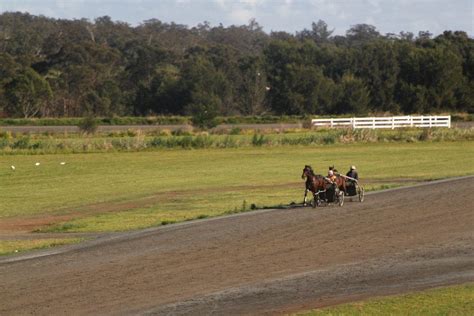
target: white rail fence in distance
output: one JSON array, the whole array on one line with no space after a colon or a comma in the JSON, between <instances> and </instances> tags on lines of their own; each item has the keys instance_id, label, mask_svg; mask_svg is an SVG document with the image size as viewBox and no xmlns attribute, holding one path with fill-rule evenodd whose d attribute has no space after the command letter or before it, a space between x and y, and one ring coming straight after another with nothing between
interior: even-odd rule
<instances>
[{"instance_id":1,"label":"white rail fence in distance","mask_svg":"<svg viewBox=\"0 0 474 316\"><path fill-rule=\"evenodd\" d=\"M379 128L392 128L390 129L406 127L444 127L451 128L451 116L393 116L391 117L364 117L342 118L314 119L311 121L313 127L345 127L357 129L358 128L374 129Z\"/></svg>"}]
</instances>

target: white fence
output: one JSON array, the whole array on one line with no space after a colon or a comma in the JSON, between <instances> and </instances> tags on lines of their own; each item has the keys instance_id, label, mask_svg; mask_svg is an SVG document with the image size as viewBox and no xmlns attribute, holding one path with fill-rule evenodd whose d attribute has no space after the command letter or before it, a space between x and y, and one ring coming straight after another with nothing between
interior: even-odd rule
<instances>
[{"instance_id":1,"label":"white fence","mask_svg":"<svg viewBox=\"0 0 474 316\"><path fill-rule=\"evenodd\" d=\"M334 127L363 128L368 128L372 129L381 128L392 128L390 129L405 127L444 127L451 128L451 116L394 116L392 117L370 117L346 118L312 119L312 126L317 127L328 127L332 128Z\"/></svg>"}]
</instances>

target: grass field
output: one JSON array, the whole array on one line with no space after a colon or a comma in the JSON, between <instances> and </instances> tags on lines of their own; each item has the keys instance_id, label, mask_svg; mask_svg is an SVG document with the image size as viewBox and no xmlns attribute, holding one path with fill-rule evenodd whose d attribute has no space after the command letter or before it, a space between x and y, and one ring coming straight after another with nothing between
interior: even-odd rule
<instances>
[{"instance_id":1,"label":"grass field","mask_svg":"<svg viewBox=\"0 0 474 316\"><path fill-rule=\"evenodd\" d=\"M389 315L404 315L472 315L474 310L474 284L466 284L464 285L441 288L403 295L381 298L372 299L365 301L351 303L322 309L299 313L294 315L303 316L362 315L370 316Z\"/></svg>"},{"instance_id":2,"label":"grass field","mask_svg":"<svg viewBox=\"0 0 474 316\"><path fill-rule=\"evenodd\" d=\"M13 218L28 220L32 217L51 217L49 226L35 228L41 231L80 232L117 231L148 227L249 209L253 207L273 206L295 202L301 202L304 185L300 177L304 164L311 164L317 172L325 173L328 166L333 164L344 172L351 163L357 165L361 178L367 182L367 190L395 186L423 180L474 174L474 142L383 143L316 146L286 146L258 148L179 150L165 150L149 152L54 155L24 155L0 156L0 201L0 224ZM15 172L10 169L10 165L15 165Z\"/></svg>"}]
</instances>

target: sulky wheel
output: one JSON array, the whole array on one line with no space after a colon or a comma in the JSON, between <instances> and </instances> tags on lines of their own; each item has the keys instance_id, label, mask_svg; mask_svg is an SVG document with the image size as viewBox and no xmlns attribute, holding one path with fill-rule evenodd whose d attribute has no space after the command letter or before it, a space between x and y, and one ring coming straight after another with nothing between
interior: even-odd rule
<instances>
[{"instance_id":1,"label":"sulky wheel","mask_svg":"<svg viewBox=\"0 0 474 316\"><path fill-rule=\"evenodd\" d=\"M339 206L343 206L344 202L344 192L342 191L341 190L338 194L338 204Z\"/></svg>"},{"instance_id":2,"label":"sulky wheel","mask_svg":"<svg viewBox=\"0 0 474 316\"><path fill-rule=\"evenodd\" d=\"M363 187L359 187L358 189L358 193L359 201L362 202L364 201L364 189Z\"/></svg>"},{"instance_id":3,"label":"sulky wheel","mask_svg":"<svg viewBox=\"0 0 474 316\"><path fill-rule=\"evenodd\" d=\"M321 205L321 200L319 196L320 195L315 195L312 202L312 206L313 208L318 207Z\"/></svg>"}]
</instances>

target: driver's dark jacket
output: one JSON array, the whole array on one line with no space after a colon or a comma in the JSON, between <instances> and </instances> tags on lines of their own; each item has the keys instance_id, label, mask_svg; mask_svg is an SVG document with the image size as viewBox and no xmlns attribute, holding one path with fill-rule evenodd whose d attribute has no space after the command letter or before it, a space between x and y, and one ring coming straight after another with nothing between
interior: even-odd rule
<instances>
[{"instance_id":1,"label":"driver's dark jacket","mask_svg":"<svg viewBox=\"0 0 474 316\"><path fill-rule=\"evenodd\" d=\"M351 170L345 175L347 176L355 179L358 180L358 175L357 171L353 170Z\"/></svg>"}]
</instances>

